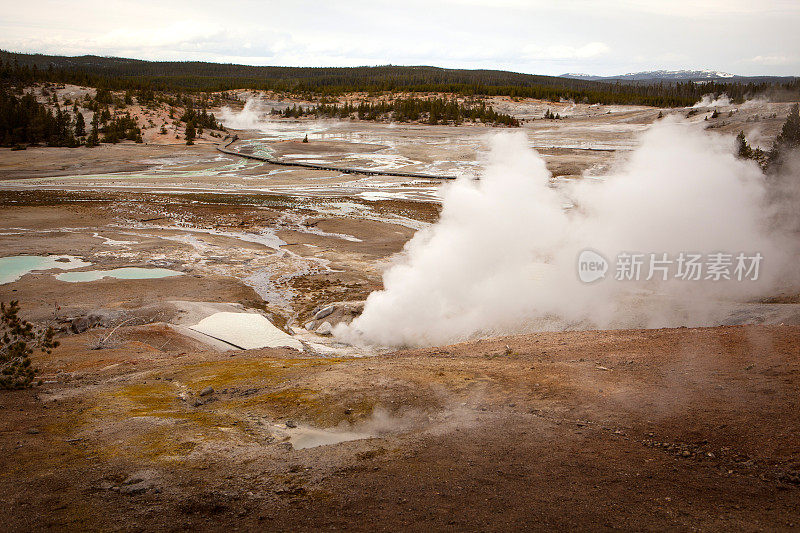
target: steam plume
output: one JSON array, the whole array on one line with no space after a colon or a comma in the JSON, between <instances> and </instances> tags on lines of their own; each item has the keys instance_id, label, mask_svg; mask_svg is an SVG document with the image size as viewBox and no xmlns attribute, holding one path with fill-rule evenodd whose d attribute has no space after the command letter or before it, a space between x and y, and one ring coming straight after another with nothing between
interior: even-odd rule
<instances>
[{"instance_id":1,"label":"steam plume","mask_svg":"<svg viewBox=\"0 0 800 533\"><path fill-rule=\"evenodd\" d=\"M259 99L255 98L248 98L242 110L237 112L226 106L221 109L221 121L227 127L240 130L257 130L265 123L262 117L264 113L263 107Z\"/></svg>"},{"instance_id":2,"label":"steam plume","mask_svg":"<svg viewBox=\"0 0 800 533\"><path fill-rule=\"evenodd\" d=\"M599 180L587 180L560 190L554 189L543 159L529 147L525 133L495 135L481 181L458 181L443 192L443 210L438 223L414 236L396 262L384 275L384 290L370 294L363 314L349 326L340 325L334 333L343 340L388 345L433 345L492 335L551 329L691 326L722 320L729 309L721 302L751 298L771 292L795 252L777 229L768 225L773 212L766 209L765 178L756 164L735 158L733 138L707 133L694 126L668 119L655 124L643 137L640 145L618 171ZM576 271L577 254L585 248L595 249L611 261L622 251L670 253L760 252L764 257L759 281L687 281L676 279L629 282L606 279L589 285L579 281ZM575 209L564 210L564 202L574 202Z\"/></svg>"},{"instance_id":3,"label":"steam plume","mask_svg":"<svg viewBox=\"0 0 800 533\"><path fill-rule=\"evenodd\" d=\"M695 108L716 107L726 107L731 105L731 101L729 97L723 93L718 98L713 94L707 94L702 97L701 100L696 103L691 107Z\"/></svg>"}]
</instances>

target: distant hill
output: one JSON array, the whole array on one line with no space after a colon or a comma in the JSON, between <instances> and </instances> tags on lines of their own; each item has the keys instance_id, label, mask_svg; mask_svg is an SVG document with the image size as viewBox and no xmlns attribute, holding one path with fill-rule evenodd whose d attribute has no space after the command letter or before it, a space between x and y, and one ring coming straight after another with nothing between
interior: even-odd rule
<instances>
[{"instance_id":1,"label":"distant hill","mask_svg":"<svg viewBox=\"0 0 800 533\"><path fill-rule=\"evenodd\" d=\"M682 81L701 82L713 81L731 83L778 83L789 82L798 78L791 76L740 76L724 72L709 70L654 70L610 76L599 76L587 74L569 73L561 75L562 78L587 81L608 82L642 82L649 83Z\"/></svg>"},{"instance_id":2,"label":"distant hill","mask_svg":"<svg viewBox=\"0 0 800 533\"><path fill-rule=\"evenodd\" d=\"M431 66L300 67L256 66L202 62L166 62L86 55L74 57L16 53L0 50L0 77L15 77L21 82L44 81L66 82L119 90L191 91L219 91L235 89L273 90L295 94L336 95L351 92L405 92L426 93L437 92L464 95L525 97L555 101L566 100L589 103L647 105L661 107L690 106L706 93L726 92L731 98L737 99L770 89L778 82L770 81L731 85L729 77L717 83L713 79L701 87L691 81L656 84L634 80L622 83L617 79L585 79L575 75L558 77L493 70L448 69ZM782 87L790 93L800 92L796 84Z\"/></svg>"},{"instance_id":3,"label":"distant hill","mask_svg":"<svg viewBox=\"0 0 800 533\"><path fill-rule=\"evenodd\" d=\"M602 85L581 80L496 70L481 70L449 69L430 66L405 66L311 67L256 66L202 62L167 62L87 55L74 57L15 53L0 50L0 60L7 62L17 61L21 65L35 66L41 71L50 68L84 72L115 77L187 78L186 82L191 83L194 76L196 83L222 78L245 81L266 80L300 84L313 81L314 85L340 85L369 84L399 87L423 84L481 84L489 86L512 86L521 87L544 86L580 89L596 87Z\"/></svg>"}]
</instances>

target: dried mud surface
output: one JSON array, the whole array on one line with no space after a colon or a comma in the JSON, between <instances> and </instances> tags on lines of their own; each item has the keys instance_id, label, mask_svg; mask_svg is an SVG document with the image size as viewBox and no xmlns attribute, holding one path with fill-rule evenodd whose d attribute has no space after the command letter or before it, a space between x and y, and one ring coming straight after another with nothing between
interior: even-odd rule
<instances>
[{"instance_id":1,"label":"dried mud surface","mask_svg":"<svg viewBox=\"0 0 800 533\"><path fill-rule=\"evenodd\" d=\"M800 457L797 403L800 327L749 327L537 334L359 358L302 357L292 350L258 350L227 355L177 345L162 352L148 335L160 341L167 333L148 328L131 328L127 342L115 349L86 351L83 336L71 336L56 354L36 359L48 382L35 389L2 395L0 500L11 512L2 519L7 529L109 529L116 530L253 529L284 530L510 529L767 530L797 528ZM375 438L299 450L275 439L269 428L288 423L324 428L378 428ZM210 385L216 391L197 407L179 397L183 390L193 394Z\"/></svg>"}]
</instances>

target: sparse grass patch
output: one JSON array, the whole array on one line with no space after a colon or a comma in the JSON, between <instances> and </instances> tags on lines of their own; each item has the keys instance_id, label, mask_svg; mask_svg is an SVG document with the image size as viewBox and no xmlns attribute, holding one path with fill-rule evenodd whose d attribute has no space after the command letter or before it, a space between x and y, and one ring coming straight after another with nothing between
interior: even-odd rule
<instances>
[{"instance_id":1,"label":"sparse grass patch","mask_svg":"<svg viewBox=\"0 0 800 533\"><path fill-rule=\"evenodd\" d=\"M288 376L297 370L333 365L340 363L347 360L342 358L315 358L311 359L250 359L235 361L219 361L199 363L185 367L175 378L186 384L192 390L199 390L208 386L214 387L216 391L234 386L239 387L245 387L249 385L268 386L274 386L282 384Z\"/></svg>"}]
</instances>

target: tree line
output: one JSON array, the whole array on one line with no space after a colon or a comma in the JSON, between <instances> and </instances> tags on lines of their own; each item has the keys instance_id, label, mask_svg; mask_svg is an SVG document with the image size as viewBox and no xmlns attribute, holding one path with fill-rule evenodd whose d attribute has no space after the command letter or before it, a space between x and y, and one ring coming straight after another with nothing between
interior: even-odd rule
<instances>
[{"instance_id":1,"label":"tree line","mask_svg":"<svg viewBox=\"0 0 800 533\"><path fill-rule=\"evenodd\" d=\"M0 146L21 146L25 144L44 144L50 146L58 146L75 147L81 144L80 137L85 134L85 123L81 114L79 118L74 118L67 112L56 106L55 112L43 104L39 103L30 92L18 97L4 87L0 86Z\"/></svg>"},{"instance_id":2,"label":"tree line","mask_svg":"<svg viewBox=\"0 0 800 533\"><path fill-rule=\"evenodd\" d=\"M517 127L521 124L511 115L499 113L483 102L460 102L456 99L434 98L398 98L386 101L336 104L321 103L315 106L304 107L296 105L281 110L273 110L273 114L278 114L284 117L292 117L311 116L327 118L349 118L354 117L360 120L378 121L423 122L430 124L449 124L458 125L464 122L481 122L487 124Z\"/></svg>"},{"instance_id":3,"label":"tree line","mask_svg":"<svg viewBox=\"0 0 800 533\"><path fill-rule=\"evenodd\" d=\"M563 99L586 103L645 105L663 107L681 107L693 104L705 94L724 92L735 101L771 90L780 90L788 94L800 95L800 85L797 79L784 82L771 81L694 83L690 81L656 83L604 82L488 70L447 69L425 66L412 67L396 66L321 68L299 67L265 67L197 62L159 62L91 56L71 57L22 54L0 51L0 80L13 78L30 82L48 81L131 91L161 91L214 92L235 89L271 90L298 95L325 95L336 96L352 92L381 93L403 92L428 93L449 93L461 96L503 96L533 98L558 101Z\"/></svg>"},{"instance_id":4,"label":"tree line","mask_svg":"<svg viewBox=\"0 0 800 533\"><path fill-rule=\"evenodd\" d=\"M28 145L42 145L60 147L96 146L102 143L115 143L126 140L142 143L142 129L125 108L134 103L134 94L140 105L154 108L164 104L171 108L170 119L186 123L186 144L192 144L197 134L202 134L204 129L215 130L225 130L213 114L207 111L207 106L218 104L217 98L213 99L204 94L190 96L157 94L152 91L127 91L121 96L106 88L98 88L93 96L88 94L81 98L59 100L55 88L49 83L27 86L17 80L17 84L0 83L0 146L23 148ZM92 122L87 124L84 112L88 112ZM177 106L183 109L180 115L176 116ZM161 133L166 134L166 127L162 124ZM37 101L37 90L41 96Z\"/></svg>"},{"instance_id":5,"label":"tree line","mask_svg":"<svg viewBox=\"0 0 800 533\"><path fill-rule=\"evenodd\" d=\"M16 95L14 90L0 85L0 145L21 148L27 145L41 145L60 147L96 146L102 142L116 143L126 139L142 143L141 129L129 113L111 112L106 104L90 97L81 102L81 106L75 101L70 110L62 107L54 93L52 97L52 108L38 101L32 90ZM81 107L93 112L91 124L87 127ZM102 101L104 96L99 92Z\"/></svg>"}]
</instances>

